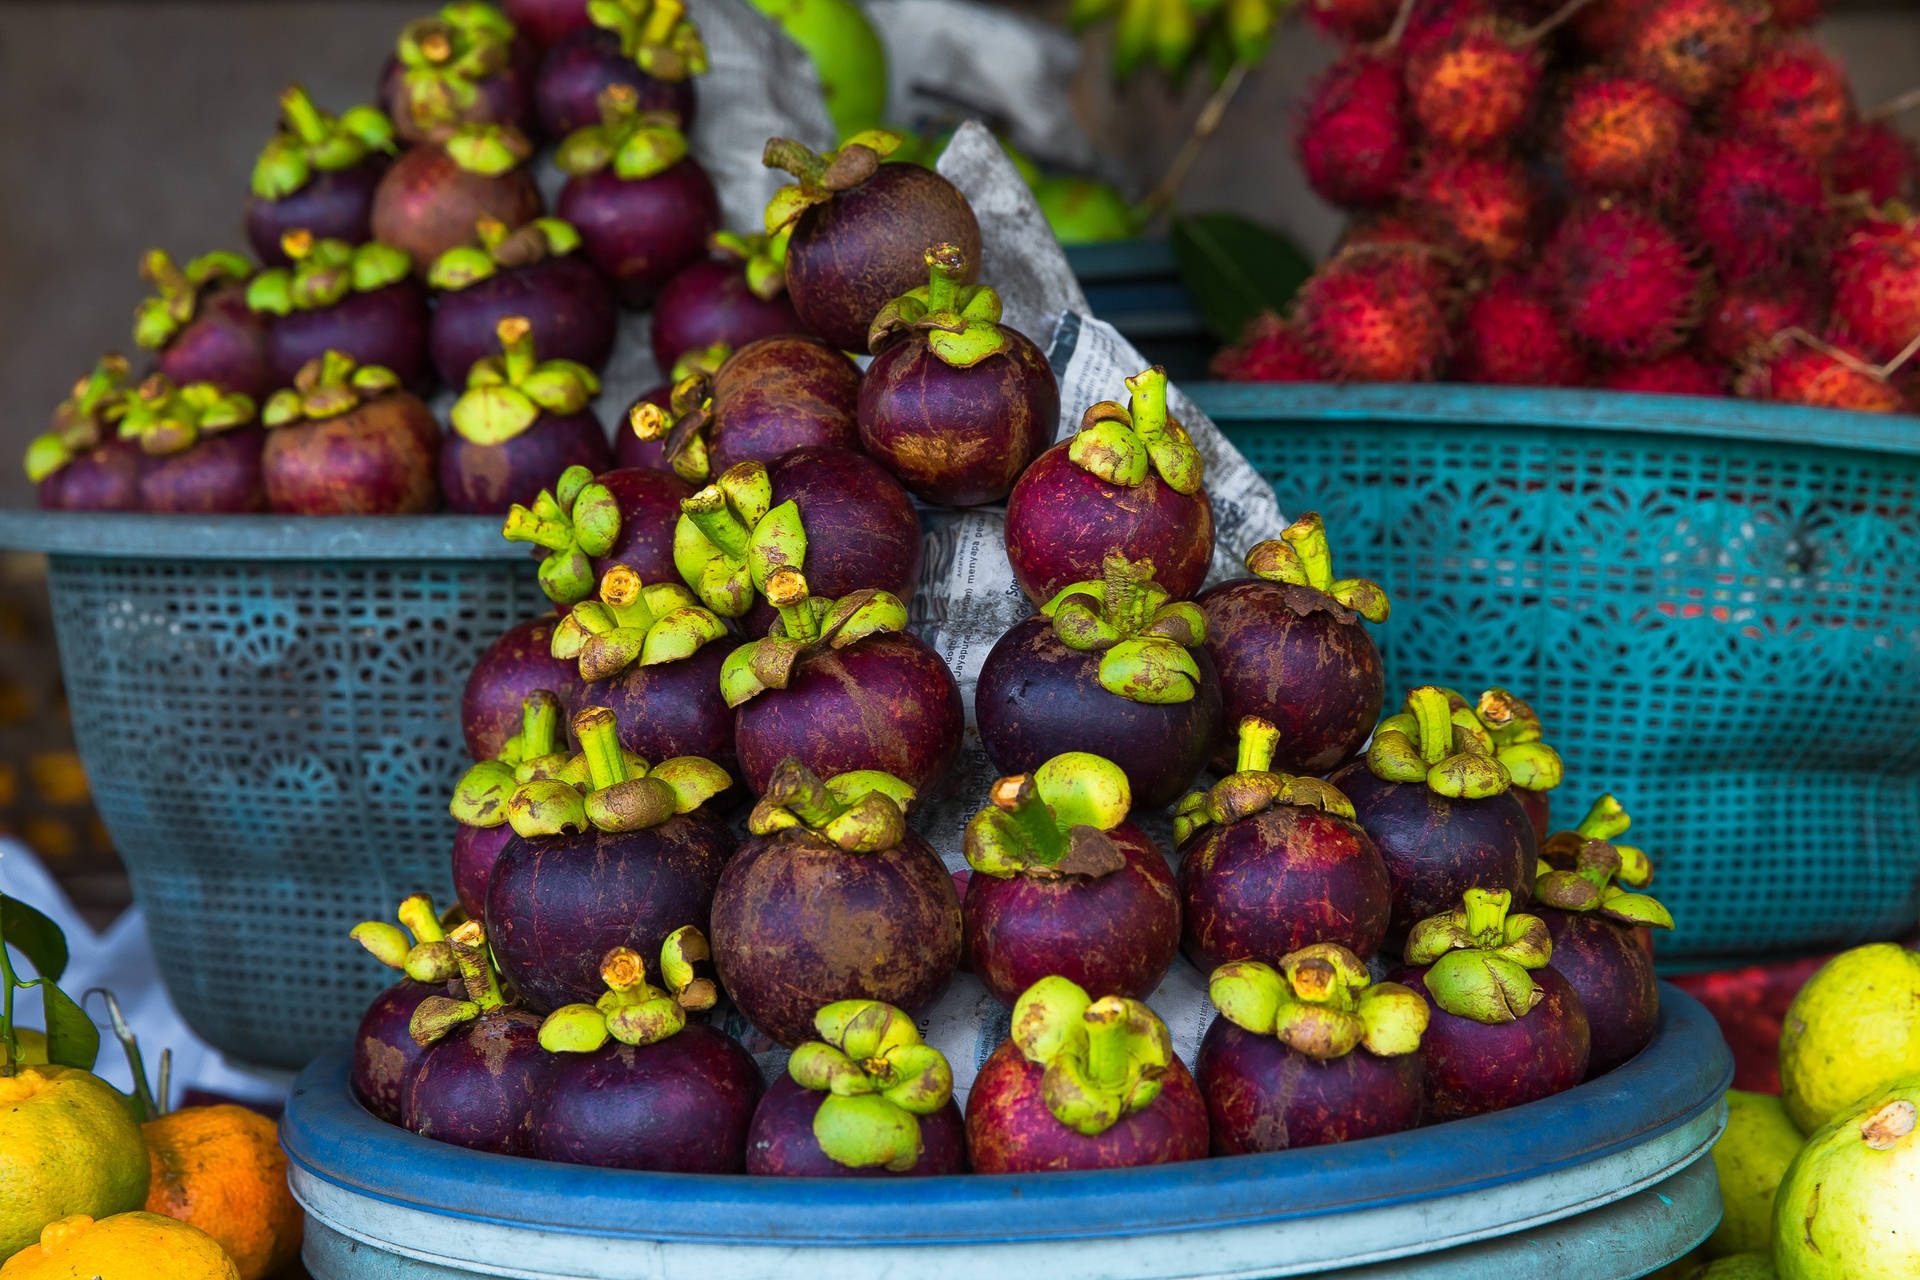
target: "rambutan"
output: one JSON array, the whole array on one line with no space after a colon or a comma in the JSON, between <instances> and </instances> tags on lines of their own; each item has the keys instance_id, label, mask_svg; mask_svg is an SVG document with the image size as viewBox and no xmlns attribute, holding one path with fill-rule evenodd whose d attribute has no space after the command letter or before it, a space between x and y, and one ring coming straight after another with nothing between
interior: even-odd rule
<instances>
[{"instance_id":1,"label":"rambutan","mask_svg":"<svg viewBox=\"0 0 1920 1280\"><path fill-rule=\"evenodd\" d=\"M1459 253L1448 246L1431 225L1412 212L1394 208L1351 221L1342 231L1336 245L1339 250L1368 246L1389 246L1411 250L1413 259L1423 266L1428 287L1437 294L1445 294L1456 285L1456 275L1462 264Z\"/></svg>"},{"instance_id":2,"label":"rambutan","mask_svg":"<svg viewBox=\"0 0 1920 1280\"><path fill-rule=\"evenodd\" d=\"M1320 269L1299 291L1294 319L1318 362L1332 380L1354 382L1417 382L1437 377L1450 349L1448 315L1444 300L1427 287L1425 269L1418 254L1384 248L1347 249Z\"/></svg>"},{"instance_id":3,"label":"rambutan","mask_svg":"<svg viewBox=\"0 0 1920 1280\"><path fill-rule=\"evenodd\" d=\"M1543 62L1536 46L1516 43L1506 25L1488 20L1458 22L1449 33L1426 43L1407 60L1406 89L1413 115L1429 138L1458 150L1477 150L1505 141L1527 120L1539 95Z\"/></svg>"},{"instance_id":4,"label":"rambutan","mask_svg":"<svg viewBox=\"0 0 1920 1280\"><path fill-rule=\"evenodd\" d=\"M1707 308L1702 322L1702 347L1714 358L1729 365L1739 364L1775 342L1784 331L1797 328L1812 332L1822 328L1823 308L1819 297L1803 278L1791 277L1732 282L1720 290Z\"/></svg>"},{"instance_id":5,"label":"rambutan","mask_svg":"<svg viewBox=\"0 0 1920 1280\"><path fill-rule=\"evenodd\" d=\"M1324 381L1325 376L1296 326L1273 312L1267 310L1249 322L1236 343L1223 349L1214 356L1209 368L1216 377L1229 381L1284 383Z\"/></svg>"},{"instance_id":6,"label":"rambutan","mask_svg":"<svg viewBox=\"0 0 1920 1280\"><path fill-rule=\"evenodd\" d=\"M1407 163L1402 80L1396 69L1382 59L1355 52L1335 63L1313 88L1296 141L1300 163L1314 190L1330 203L1345 207L1361 207L1389 201L1398 192Z\"/></svg>"},{"instance_id":7,"label":"rambutan","mask_svg":"<svg viewBox=\"0 0 1920 1280\"><path fill-rule=\"evenodd\" d=\"M1538 194L1529 173L1517 162L1500 154L1468 155L1430 150L1420 159L1402 192L1419 217L1451 244L1495 263L1512 262L1531 247L1531 234L1538 206Z\"/></svg>"},{"instance_id":8,"label":"rambutan","mask_svg":"<svg viewBox=\"0 0 1920 1280\"><path fill-rule=\"evenodd\" d=\"M1901 224L1877 224L1854 232L1836 253L1833 266L1832 326L1838 342L1869 361L1886 362L1898 357L1920 334L1920 220Z\"/></svg>"},{"instance_id":9,"label":"rambutan","mask_svg":"<svg viewBox=\"0 0 1920 1280\"><path fill-rule=\"evenodd\" d=\"M1559 123L1558 148L1568 179L1577 186L1592 191L1642 192L1651 188L1673 162L1685 138L1691 118L1687 107L1666 91L1646 81L1620 76L1598 76L1578 82L1571 90Z\"/></svg>"},{"instance_id":10,"label":"rambutan","mask_svg":"<svg viewBox=\"0 0 1920 1280\"><path fill-rule=\"evenodd\" d=\"M1826 160L1846 134L1855 114L1849 79L1839 65L1809 39L1790 39L1767 44L1726 96L1723 109L1728 130L1772 139L1816 165Z\"/></svg>"},{"instance_id":11,"label":"rambutan","mask_svg":"<svg viewBox=\"0 0 1920 1280\"><path fill-rule=\"evenodd\" d=\"M1691 106L1699 106L1728 87L1751 60L1759 14L1740 0L1642 0L1624 26L1615 54L1622 70L1664 87Z\"/></svg>"},{"instance_id":12,"label":"rambutan","mask_svg":"<svg viewBox=\"0 0 1920 1280\"><path fill-rule=\"evenodd\" d=\"M1690 351L1682 350L1652 361L1620 367L1604 376L1599 385L1608 390L1626 393L1719 397L1728 394L1728 376L1725 368L1711 364Z\"/></svg>"},{"instance_id":13,"label":"rambutan","mask_svg":"<svg viewBox=\"0 0 1920 1280\"><path fill-rule=\"evenodd\" d=\"M1388 33L1399 7L1399 0L1307 0L1303 7L1309 20L1336 39L1350 43L1376 40Z\"/></svg>"},{"instance_id":14,"label":"rambutan","mask_svg":"<svg viewBox=\"0 0 1920 1280\"><path fill-rule=\"evenodd\" d=\"M1523 277L1510 274L1495 281L1469 304L1458 327L1458 342L1451 375L1461 382L1504 385L1545 386L1580 386L1588 380L1585 358L1567 337L1554 310L1543 293Z\"/></svg>"},{"instance_id":15,"label":"rambutan","mask_svg":"<svg viewBox=\"0 0 1920 1280\"><path fill-rule=\"evenodd\" d=\"M1900 413L1905 407L1905 396L1890 381L1855 367L1801 341L1782 341L1772 353L1764 353L1742 373L1738 383L1739 394L1749 398L1827 408L1876 413Z\"/></svg>"},{"instance_id":16,"label":"rambutan","mask_svg":"<svg viewBox=\"0 0 1920 1280\"><path fill-rule=\"evenodd\" d=\"M1698 322L1701 276L1678 237L1652 212L1621 201L1602 199L1575 209L1556 230L1543 253L1548 277L1562 319L1575 336L1604 357L1623 362L1647 361L1679 348Z\"/></svg>"},{"instance_id":17,"label":"rambutan","mask_svg":"<svg viewBox=\"0 0 1920 1280\"><path fill-rule=\"evenodd\" d=\"M1723 276L1733 281L1782 268L1800 246L1814 236L1824 212L1824 193L1818 173L1809 162L1780 144L1756 138L1726 136L1704 146L1691 211L1696 232Z\"/></svg>"},{"instance_id":18,"label":"rambutan","mask_svg":"<svg viewBox=\"0 0 1920 1280\"><path fill-rule=\"evenodd\" d=\"M1845 132L1829 158L1829 183L1836 196L1861 195L1875 207L1895 201L1912 203L1920 192L1920 154L1909 140L1885 122L1856 120Z\"/></svg>"}]
</instances>

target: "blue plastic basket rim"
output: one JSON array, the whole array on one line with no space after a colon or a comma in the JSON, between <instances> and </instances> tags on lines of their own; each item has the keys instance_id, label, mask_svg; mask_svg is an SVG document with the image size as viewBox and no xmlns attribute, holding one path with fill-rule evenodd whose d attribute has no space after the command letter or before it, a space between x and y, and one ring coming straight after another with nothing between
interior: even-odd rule
<instances>
[{"instance_id":1,"label":"blue plastic basket rim","mask_svg":"<svg viewBox=\"0 0 1920 1280\"><path fill-rule=\"evenodd\" d=\"M1920 455L1920 417L1833 410L1732 399L1551 388L1516 388L1459 384L1257 384L1201 382L1182 387L1216 423L1256 425L1278 421L1310 425L1316 422L1400 427L1417 424L1449 424L1575 432L1620 432Z\"/></svg>"},{"instance_id":2,"label":"blue plastic basket rim","mask_svg":"<svg viewBox=\"0 0 1920 1280\"><path fill-rule=\"evenodd\" d=\"M59 556L196 561L283 561L287 560L396 561L528 559L533 553L529 546L502 538L503 517L457 515L316 517L276 515L201 515L14 510L0 510L0 547Z\"/></svg>"},{"instance_id":3,"label":"blue plastic basket rim","mask_svg":"<svg viewBox=\"0 0 1920 1280\"><path fill-rule=\"evenodd\" d=\"M1639 1056L1607 1075L1549 1099L1502 1112L1386 1137L1295 1151L1105 1172L883 1179L792 1179L649 1173L557 1164L466 1151L423 1139L371 1116L348 1093L348 1055L332 1053L309 1065L296 1082L280 1130L291 1160L312 1176L366 1197L447 1217L546 1230L694 1243L875 1243L879 1224L893 1223L916 1243L1008 1242L1152 1234L1270 1223L1444 1198L1540 1177L1649 1143L1715 1109L1733 1077L1732 1055L1703 1005L1664 983L1656 1037Z\"/></svg>"}]
</instances>

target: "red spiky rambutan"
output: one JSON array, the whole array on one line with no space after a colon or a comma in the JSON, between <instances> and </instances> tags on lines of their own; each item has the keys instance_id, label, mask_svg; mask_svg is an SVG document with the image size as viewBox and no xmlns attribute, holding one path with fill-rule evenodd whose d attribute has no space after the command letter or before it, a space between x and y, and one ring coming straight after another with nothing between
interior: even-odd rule
<instances>
[{"instance_id":1,"label":"red spiky rambutan","mask_svg":"<svg viewBox=\"0 0 1920 1280\"><path fill-rule=\"evenodd\" d=\"M1491 19L1494 12L1486 0L1415 0L1399 44L1400 51L1410 61L1421 56L1431 47L1448 39L1462 26Z\"/></svg>"},{"instance_id":2,"label":"red spiky rambutan","mask_svg":"<svg viewBox=\"0 0 1920 1280\"><path fill-rule=\"evenodd\" d=\"M1728 377L1725 367L1713 365L1690 351L1682 350L1652 361L1620 367L1604 375L1599 385L1608 390L1627 393L1720 397L1728 394Z\"/></svg>"},{"instance_id":3,"label":"red spiky rambutan","mask_svg":"<svg viewBox=\"0 0 1920 1280\"><path fill-rule=\"evenodd\" d=\"M1824 212L1824 193L1818 171L1803 158L1775 142L1745 137L1725 137L1704 145L1692 207L1693 228L1724 278L1737 280L1782 268L1817 231Z\"/></svg>"},{"instance_id":4,"label":"red spiky rambutan","mask_svg":"<svg viewBox=\"0 0 1920 1280\"><path fill-rule=\"evenodd\" d=\"M1568 179L1577 186L1592 191L1640 192L1650 189L1676 159L1691 121L1687 107L1666 91L1646 81L1620 76L1599 76L1580 81L1571 89L1559 124L1558 148Z\"/></svg>"},{"instance_id":5,"label":"red spiky rambutan","mask_svg":"<svg viewBox=\"0 0 1920 1280\"><path fill-rule=\"evenodd\" d=\"M1759 13L1738 0L1641 0L1625 25L1615 56L1623 70L1662 86L1691 106L1699 106L1728 87L1751 60Z\"/></svg>"},{"instance_id":6,"label":"red spiky rambutan","mask_svg":"<svg viewBox=\"0 0 1920 1280\"><path fill-rule=\"evenodd\" d=\"M1249 322L1236 343L1223 349L1214 356L1209 368L1217 378L1230 381L1285 383L1324 381L1325 375L1295 325L1267 310Z\"/></svg>"},{"instance_id":7,"label":"red spiky rambutan","mask_svg":"<svg viewBox=\"0 0 1920 1280\"><path fill-rule=\"evenodd\" d=\"M1909 140L1883 121L1857 121L1847 129L1829 158L1829 183L1836 196L1862 195L1871 204L1877 206L1896 201L1912 203L1920 192L1920 154Z\"/></svg>"},{"instance_id":8,"label":"red spiky rambutan","mask_svg":"<svg viewBox=\"0 0 1920 1280\"><path fill-rule=\"evenodd\" d=\"M1770 20L1776 26L1783 29L1799 28L1811 25L1822 16L1826 7L1826 0L1772 0L1770 7Z\"/></svg>"},{"instance_id":9,"label":"red spiky rambutan","mask_svg":"<svg viewBox=\"0 0 1920 1280\"><path fill-rule=\"evenodd\" d=\"M1796 328L1812 332L1821 329L1825 310L1814 289L1800 276L1743 281L1725 285L1706 309L1701 330L1702 347L1714 358L1730 366L1746 361L1756 352L1773 344L1785 331Z\"/></svg>"},{"instance_id":10,"label":"red spiky rambutan","mask_svg":"<svg viewBox=\"0 0 1920 1280\"><path fill-rule=\"evenodd\" d=\"M1850 235L1835 255L1833 266L1832 326L1838 344L1870 361L1888 362L1900 355L1920 334L1920 219L1902 224L1872 223Z\"/></svg>"},{"instance_id":11,"label":"red spiky rambutan","mask_svg":"<svg viewBox=\"0 0 1920 1280\"><path fill-rule=\"evenodd\" d=\"M1604 357L1625 363L1649 360L1680 348L1698 321L1701 274L1675 233L1654 213L1622 201L1601 199L1573 210L1551 236L1543 256L1552 293L1565 324L1579 340Z\"/></svg>"},{"instance_id":12,"label":"red spiky rambutan","mask_svg":"<svg viewBox=\"0 0 1920 1280\"><path fill-rule=\"evenodd\" d=\"M1511 158L1493 154L1469 155L1431 150L1422 156L1402 192L1417 215L1449 244L1498 264L1513 262L1531 247L1531 235L1538 207L1538 194L1529 173Z\"/></svg>"},{"instance_id":13,"label":"red spiky rambutan","mask_svg":"<svg viewBox=\"0 0 1920 1280\"><path fill-rule=\"evenodd\" d=\"M1449 33L1430 41L1408 59L1406 77L1407 96L1413 115L1429 138L1458 150L1479 150L1507 140L1527 120L1539 95L1543 62L1536 46L1515 44L1508 26L1492 20L1458 22Z\"/></svg>"},{"instance_id":14,"label":"red spiky rambutan","mask_svg":"<svg viewBox=\"0 0 1920 1280\"><path fill-rule=\"evenodd\" d=\"M1335 63L1313 88L1295 141L1300 162L1314 190L1330 203L1345 207L1365 207L1393 199L1402 181L1407 162L1402 81L1398 71L1384 60L1355 52Z\"/></svg>"},{"instance_id":15,"label":"red spiky rambutan","mask_svg":"<svg viewBox=\"0 0 1920 1280\"><path fill-rule=\"evenodd\" d=\"M1399 0L1308 0L1303 7L1309 20L1333 37L1349 43L1377 40L1388 32L1399 8Z\"/></svg>"},{"instance_id":16,"label":"red spiky rambutan","mask_svg":"<svg viewBox=\"0 0 1920 1280\"><path fill-rule=\"evenodd\" d=\"M1816 165L1826 160L1845 135L1855 115L1850 83L1843 69L1809 39L1792 39L1768 43L1727 95L1722 109L1728 130L1772 139Z\"/></svg>"},{"instance_id":17,"label":"red spiky rambutan","mask_svg":"<svg viewBox=\"0 0 1920 1280\"><path fill-rule=\"evenodd\" d=\"M1521 275L1507 275L1495 281L1469 304L1457 328L1458 340L1451 375L1458 381L1485 384L1537 386L1580 386L1587 381L1588 372L1584 356L1567 337L1549 301L1541 291Z\"/></svg>"},{"instance_id":18,"label":"red spiky rambutan","mask_svg":"<svg viewBox=\"0 0 1920 1280\"><path fill-rule=\"evenodd\" d=\"M1418 382L1437 378L1449 351L1449 325L1445 301L1429 289L1420 254L1383 247L1343 251L1303 285L1297 297L1295 321L1319 364L1332 380L1352 382Z\"/></svg>"},{"instance_id":19,"label":"red spiky rambutan","mask_svg":"<svg viewBox=\"0 0 1920 1280\"><path fill-rule=\"evenodd\" d=\"M1424 268L1428 287L1437 294L1447 294L1456 284L1456 273L1462 264L1458 253L1447 245L1431 226L1413 212L1394 208L1351 221L1343 230L1336 245L1337 249L1367 246L1390 246L1412 250L1412 257Z\"/></svg>"},{"instance_id":20,"label":"red spiky rambutan","mask_svg":"<svg viewBox=\"0 0 1920 1280\"><path fill-rule=\"evenodd\" d=\"M1900 413L1905 407L1905 396L1890 381L1856 368L1802 342L1788 340L1771 353L1763 353L1739 376L1738 393L1748 398L1827 408L1876 413Z\"/></svg>"}]
</instances>

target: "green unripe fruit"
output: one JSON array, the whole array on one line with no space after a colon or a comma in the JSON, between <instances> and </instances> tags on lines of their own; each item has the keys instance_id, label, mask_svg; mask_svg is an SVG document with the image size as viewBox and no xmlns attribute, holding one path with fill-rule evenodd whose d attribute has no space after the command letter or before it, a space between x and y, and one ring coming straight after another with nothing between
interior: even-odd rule
<instances>
[{"instance_id":1,"label":"green unripe fruit","mask_svg":"<svg viewBox=\"0 0 1920 1280\"><path fill-rule=\"evenodd\" d=\"M888 70L885 50L873 26L855 0L751 0L755 7L779 25L815 65L828 114L841 137L880 126L888 96Z\"/></svg>"}]
</instances>

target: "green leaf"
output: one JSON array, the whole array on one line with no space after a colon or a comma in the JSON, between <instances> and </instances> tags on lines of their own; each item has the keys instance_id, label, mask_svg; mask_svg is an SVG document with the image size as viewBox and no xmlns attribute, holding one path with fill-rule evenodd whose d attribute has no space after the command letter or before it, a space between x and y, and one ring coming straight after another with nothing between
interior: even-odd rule
<instances>
[{"instance_id":1,"label":"green leaf","mask_svg":"<svg viewBox=\"0 0 1920 1280\"><path fill-rule=\"evenodd\" d=\"M55 982L64 975L69 958L69 949L61 930L51 919L36 909L16 899L0 894L0 938L24 955L39 977Z\"/></svg>"},{"instance_id":2,"label":"green leaf","mask_svg":"<svg viewBox=\"0 0 1920 1280\"><path fill-rule=\"evenodd\" d=\"M100 1039L98 1030L80 1006L50 981L34 983L41 990L44 1007L49 1061L56 1065L91 1070L97 1061Z\"/></svg>"},{"instance_id":3,"label":"green leaf","mask_svg":"<svg viewBox=\"0 0 1920 1280\"><path fill-rule=\"evenodd\" d=\"M1223 342L1236 341L1248 322L1266 310L1284 312L1313 269L1308 259L1292 241L1236 214L1213 213L1175 219L1169 233L1180 277L1208 325Z\"/></svg>"}]
</instances>

